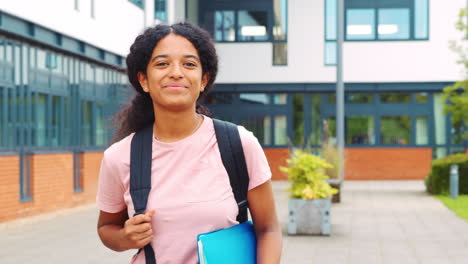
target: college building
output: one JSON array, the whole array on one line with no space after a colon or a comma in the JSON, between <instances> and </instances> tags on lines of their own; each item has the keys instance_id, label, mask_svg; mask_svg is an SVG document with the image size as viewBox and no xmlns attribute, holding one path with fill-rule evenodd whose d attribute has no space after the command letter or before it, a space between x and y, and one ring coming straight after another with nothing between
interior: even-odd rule
<instances>
[{"instance_id":1,"label":"college building","mask_svg":"<svg viewBox=\"0 0 468 264\"><path fill-rule=\"evenodd\" d=\"M220 71L213 91L203 99L213 116L239 124L254 132L264 149L276 180L287 179L277 168L284 164L292 148L307 146L318 149L324 140L335 141L335 116L337 0L50 0L38 1L16 0L2 2L0 9L0 199L0 222L93 202L97 188L97 181L102 154L112 136L111 117L131 96L125 72L125 57L134 38L147 27L157 24L188 20L208 30L213 35L220 60ZM343 62L345 93L345 179L423 179L428 175L431 159L458 152L466 152L466 143L460 140L447 115L443 113L442 89L463 77L463 68L456 63L457 57L449 48L449 40L463 39L455 26L459 10L466 6L466 1L408 0L345 0Z\"/></svg>"}]
</instances>

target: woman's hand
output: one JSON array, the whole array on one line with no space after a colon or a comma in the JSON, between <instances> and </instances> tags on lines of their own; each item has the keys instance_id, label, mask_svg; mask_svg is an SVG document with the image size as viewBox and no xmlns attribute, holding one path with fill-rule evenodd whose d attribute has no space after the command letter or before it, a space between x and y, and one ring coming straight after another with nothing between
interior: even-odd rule
<instances>
[{"instance_id":1,"label":"woman's hand","mask_svg":"<svg viewBox=\"0 0 468 264\"><path fill-rule=\"evenodd\" d=\"M144 214L135 216L129 219L127 213L127 209L125 209L117 213L109 213L102 211L100 211L98 222L98 233L104 245L109 248L115 251L124 251L130 249L138 249L143 247L152 241L153 237L153 233L151 225L151 219L155 212L152 210Z\"/></svg>"},{"instance_id":2,"label":"woman's hand","mask_svg":"<svg viewBox=\"0 0 468 264\"><path fill-rule=\"evenodd\" d=\"M137 249L142 248L152 241L153 237L153 232L151 226L151 219L154 214L154 209L144 214L137 215L125 221L124 227L121 230L121 234L123 238L123 247L129 249Z\"/></svg>"}]
</instances>

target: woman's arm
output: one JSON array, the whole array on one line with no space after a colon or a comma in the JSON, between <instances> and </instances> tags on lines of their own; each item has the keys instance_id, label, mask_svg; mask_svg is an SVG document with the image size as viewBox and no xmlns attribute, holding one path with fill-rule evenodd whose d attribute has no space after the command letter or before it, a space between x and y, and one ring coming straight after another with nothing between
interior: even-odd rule
<instances>
[{"instance_id":1,"label":"woman's arm","mask_svg":"<svg viewBox=\"0 0 468 264\"><path fill-rule=\"evenodd\" d=\"M115 251L124 251L130 249L138 249L143 247L152 241L153 237L151 226L151 218L155 211L150 211L145 214L138 215L129 219L127 213L126 209L117 213L109 213L102 211L100 211L97 230L101 240L105 246Z\"/></svg>"},{"instance_id":2,"label":"woman's arm","mask_svg":"<svg viewBox=\"0 0 468 264\"><path fill-rule=\"evenodd\" d=\"M252 189L248 193L248 199L249 207L254 224L257 237L257 263L262 264L269 264L280 263L280 260L282 248L282 237L281 228L277 218L271 182L269 179L268 181Z\"/></svg>"}]
</instances>

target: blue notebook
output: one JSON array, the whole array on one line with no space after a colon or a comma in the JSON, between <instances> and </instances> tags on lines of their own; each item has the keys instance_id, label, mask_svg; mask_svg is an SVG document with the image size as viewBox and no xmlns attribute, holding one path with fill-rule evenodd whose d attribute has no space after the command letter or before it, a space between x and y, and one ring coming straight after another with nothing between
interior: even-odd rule
<instances>
[{"instance_id":1,"label":"blue notebook","mask_svg":"<svg viewBox=\"0 0 468 264\"><path fill-rule=\"evenodd\" d=\"M199 234L197 238L198 242L197 244L198 248L199 264L206 264L255 264L256 262L256 246L257 242L252 222L248 221L225 229L208 233Z\"/></svg>"}]
</instances>

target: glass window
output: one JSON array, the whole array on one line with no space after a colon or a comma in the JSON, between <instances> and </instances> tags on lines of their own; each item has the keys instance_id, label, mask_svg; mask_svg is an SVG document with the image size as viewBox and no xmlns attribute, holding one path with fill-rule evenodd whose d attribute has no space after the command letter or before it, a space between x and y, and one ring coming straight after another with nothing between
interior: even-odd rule
<instances>
[{"instance_id":1,"label":"glass window","mask_svg":"<svg viewBox=\"0 0 468 264\"><path fill-rule=\"evenodd\" d=\"M365 0L345 0L346 29L345 40L395 40L424 39L428 39L428 4L429 0L381 0L377 1ZM336 27L337 17L332 22L332 10L329 15L326 9L325 13L326 33L326 40L332 40L327 38L332 36ZM325 5L330 7L330 9L336 8L335 0L325 0Z\"/></svg>"},{"instance_id":2,"label":"glass window","mask_svg":"<svg viewBox=\"0 0 468 264\"><path fill-rule=\"evenodd\" d=\"M429 37L428 26L428 14L429 16L428 7L428 0L415 0L414 4L415 8L414 25L415 23L415 38L418 39L426 39Z\"/></svg>"},{"instance_id":3,"label":"glass window","mask_svg":"<svg viewBox=\"0 0 468 264\"><path fill-rule=\"evenodd\" d=\"M336 144L336 117L332 116L325 119L322 122L323 143L324 142L326 142L330 144Z\"/></svg>"},{"instance_id":4,"label":"glass window","mask_svg":"<svg viewBox=\"0 0 468 264\"><path fill-rule=\"evenodd\" d=\"M440 93L436 93L438 94L434 94L434 101L433 99L434 104L433 108L434 116L434 123L435 141L437 145L447 144L445 143L447 142L446 135L446 116L443 109L444 107L444 103L442 100L442 94Z\"/></svg>"},{"instance_id":5,"label":"glass window","mask_svg":"<svg viewBox=\"0 0 468 264\"><path fill-rule=\"evenodd\" d=\"M287 7L288 1L286 0L274 0L274 14L275 24L273 28L273 36L275 40L286 40L287 38Z\"/></svg>"},{"instance_id":6,"label":"glass window","mask_svg":"<svg viewBox=\"0 0 468 264\"><path fill-rule=\"evenodd\" d=\"M30 67L32 68L36 68L36 48L32 47L30 47L29 51Z\"/></svg>"},{"instance_id":7,"label":"glass window","mask_svg":"<svg viewBox=\"0 0 468 264\"><path fill-rule=\"evenodd\" d=\"M95 71L96 79L95 78L96 83L101 85L104 84L104 69L99 67L95 67Z\"/></svg>"},{"instance_id":8,"label":"glass window","mask_svg":"<svg viewBox=\"0 0 468 264\"><path fill-rule=\"evenodd\" d=\"M276 42L274 43L273 44L273 65L287 65L287 42Z\"/></svg>"},{"instance_id":9,"label":"glass window","mask_svg":"<svg viewBox=\"0 0 468 264\"><path fill-rule=\"evenodd\" d=\"M236 98L236 94L228 93L219 93L213 92L215 93L210 93L207 97L205 101L208 104L232 104L234 103Z\"/></svg>"},{"instance_id":10,"label":"glass window","mask_svg":"<svg viewBox=\"0 0 468 264\"><path fill-rule=\"evenodd\" d=\"M406 145L410 143L411 125L410 116L381 116L381 129L380 127L381 134L381 143L391 145Z\"/></svg>"},{"instance_id":11,"label":"glass window","mask_svg":"<svg viewBox=\"0 0 468 264\"><path fill-rule=\"evenodd\" d=\"M0 146L2 147L6 145L4 141L5 130L5 123L7 122L6 117L8 109L7 107L8 105L6 99L7 99L5 94L3 93L6 93L6 88L4 88L0 87Z\"/></svg>"},{"instance_id":12,"label":"glass window","mask_svg":"<svg viewBox=\"0 0 468 264\"><path fill-rule=\"evenodd\" d=\"M337 1L335 0L326 0L325 3L325 39L328 40L336 40L337 36Z\"/></svg>"},{"instance_id":13,"label":"glass window","mask_svg":"<svg viewBox=\"0 0 468 264\"><path fill-rule=\"evenodd\" d=\"M262 145L271 145L271 118L268 116L245 116L240 119L240 125L244 126L246 129L254 133L254 134Z\"/></svg>"},{"instance_id":14,"label":"glass window","mask_svg":"<svg viewBox=\"0 0 468 264\"><path fill-rule=\"evenodd\" d=\"M95 74L94 76L95 67L87 63L85 63L85 70L86 68L85 76L85 80L90 82L94 82L95 80Z\"/></svg>"},{"instance_id":15,"label":"glass window","mask_svg":"<svg viewBox=\"0 0 468 264\"><path fill-rule=\"evenodd\" d=\"M283 94L285 93L281 94L274 94L273 99L273 103L276 104L287 104L287 94Z\"/></svg>"},{"instance_id":16,"label":"glass window","mask_svg":"<svg viewBox=\"0 0 468 264\"><path fill-rule=\"evenodd\" d=\"M97 104L96 107L96 127L95 125L96 146L105 146L106 142L105 141L105 135L104 112L103 108L104 108L103 104Z\"/></svg>"},{"instance_id":17,"label":"glass window","mask_svg":"<svg viewBox=\"0 0 468 264\"><path fill-rule=\"evenodd\" d=\"M85 146L91 146L92 142L92 134L93 132L91 128L92 128L92 103L87 101L83 101L82 104L82 110L81 108L82 116L82 121L81 144Z\"/></svg>"},{"instance_id":18,"label":"glass window","mask_svg":"<svg viewBox=\"0 0 468 264\"><path fill-rule=\"evenodd\" d=\"M345 99L346 103L372 103L373 101L373 95L368 93L347 93Z\"/></svg>"},{"instance_id":19,"label":"glass window","mask_svg":"<svg viewBox=\"0 0 468 264\"><path fill-rule=\"evenodd\" d=\"M447 148L445 147L437 147L433 149L433 158L437 159L442 158L447 156Z\"/></svg>"},{"instance_id":20,"label":"glass window","mask_svg":"<svg viewBox=\"0 0 468 264\"><path fill-rule=\"evenodd\" d=\"M143 1L145 0L129 0L130 2L141 8L143 8Z\"/></svg>"},{"instance_id":21,"label":"glass window","mask_svg":"<svg viewBox=\"0 0 468 264\"><path fill-rule=\"evenodd\" d=\"M0 39L0 61L4 61L5 59L5 44L4 40Z\"/></svg>"},{"instance_id":22,"label":"glass window","mask_svg":"<svg viewBox=\"0 0 468 264\"><path fill-rule=\"evenodd\" d=\"M346 119L346 144L357 144L374 145L375 143L374 116L348 116Z\"/></svg>"},{"instance_id":23,"label":"glass window","mask_svg":"<svg viewBox=\"0 0 468 264\"><path fill-rule=\"evenodd\" d=\"M235 41L235 12L233 11L215 11L215 29L214 36L216 41Z\"/></svg>"},{"instance_id":24,"label":"glass window","mask_svg":"<svg viewBox=\"0 0 468 264\"><path fill-rule=\"evenodd\" d=\"M29 55L28 46L24 44L22 46L22 59L21 63L22 71L22 80L23 84L27 85L29 80L29 70L28 57Z\"/></svg>"},{"instance_id":25,"label":"glass window","mask_svg":"<svg viewBox=\"0 0 468 264\"><path fill-rule=\"evenodd\" d=\"M166 4L166 0L155 0L155 18L163 22L167 22L167 13Z\"/></svg>"},{"instance_id":26,"label":"glass window","mask_svg":"<svg viewBox=\"0 0 468 264\"><path fill-rule=\"evenodd\" d=\"M346 14L346 39L351 40L371 40L375 39L375 9L347 9Z\"/></svg>"},{"instance_id":27,"label":"glass window","mask_svg":"<svg viewBox=\"0 0 468 264\"><path fill-rule=\"evenodd\" d=\"M15 128L15 124L17 124L17 114L16 116L17 110L18 102L16 99L15 89L6 89L7 106L8 110L5 116L7 121L7 126L6 131L7 129L7 135L5 144L8 146L14 146L15 144L15 139L14 134Z\"/></svg>"},{"instance_id":28,"label":"glass window","mask_svg":"<svg viewBox=\"0 0 468 264\"><path fill-rule=\"evenodd\" d=\"M411 101L411 97L410 93L382 93L384 94L380 94L380 101L383 103L410 103Z\"/></svg>"},{"instance_id":29,"label":"glass window","mask_svg":"<svg viewBox=\"0 0 468 264\"><path fill-rule=\"evenodd\" d=\"M325 65L336 65L337 61L337 48L336 41L328 41L326 42L325 43Z\"/></svg>"},{"instance_id":30,"label":"glass window","mask_svg":"<svg viewBox=\"0 0 468 264\"><path fill-rule=\"evenodd\" d=\"M268 94L260 93L241 93L240 96L240 103L243 104L268 104L269 102L269 98Z\"/></svg>"},{"instance_id":31,"label":"glass window","mask_svg":"<svg viewBox=\"0 0 468 264\"><path fill-rule=\"evenodd\" d=\"M287 145L288 141L287 134L287 121L286 116L275 116L274 123L274 145Z\"/></svg>"},{"instance_id":32,"label":"glass window","mask_svg":"<svg viewBox=\"0 0 468 264\"><path fill-rule=\"evenodd\" d=\"M64 122L64 126L63 124L64 129L63 134L63 145L66 146L70 145L71 141L71 130L72 124L71 109L70 99L69 97L65 97L63 98L64 110L64 114L63 112L64 118L63 117Z\"/></svg>"},{"instance_id":33,"label":"glass window","mask_svg":"<svg viewBox=\"0 0 468 264\"><path fill-rule=\"evenodd\" d=\"M415 95L415 99L416 103L427 103L428 101L428 93L426 92L422 92L420 93L416 93Z\"/></svg>"},{"instance_id":34,"label":"glass window","mask_svg":"<svg viewBox=\"0 0 468 264\"><path fill-rule=\"evenodd\" d=\"M50 128L51 133L50 138L51 142L51 146L52 146L56 147L60 145L60 137L61 111L61 104L62 102L60 97L56 96L52 96L52 112L51 119L52 117L51 124L51 130Z\"/></svg>"},{"instance_id":35,"label":"glass window","mask_svg":"<svg viewBox=\"0 0 468 264\"><path fill-rule=\"evenodd\" d=\"M417 116L416 119L416 145L425 145L429 144L428 127L428 120L427 116Z\"/></svg>"},{"instance_id":36,"label":"glass window","mask_svg":"<svg viewBox=\"0 0 468 264\"><path fill-rule=\"evenodd\" d=\"M336 94L334 93L332 94L328 94L327 97L327 102L330 104L335 104L336 102Z\"/></svg>"},{"instance_id":37,"label":"glass window","mask_svg":"<svg viewBox=\"0 0 468 264\"><path fill-rule=\"evenodd\" d=\"M302 145L305 143L304 134L304 98L303 94L295 94L293 98L293 144L296 145Z\"/></svg>"},{"instance_id":38,"label":"glass window","mask_svg":"<svg viewBox=\"0 0 468 264\"><path fill-rule=\"evenodd\" d=\"M47 64L47 54L44 50L40 49L37 49L37 69L46 70L48 69Z\"/></svg>"},{"instance_id":39,"label":"glass window","mask_svg":"<svg viewBox=\"0 0 468 264\"><path fill-rule=\"evenodd\" d=\"M43 94L35 94L35 103L33 106L34 125L32 129L33 131L33 145L39 147L43 147L47 145L46 135L47 123L47 95Z\"/></svg>"},{"instance_id":40,"label":"glass window","mask_svg":"<svg viewBox=\"0 0 468 264\"><path fill-rule=\"evenodd\" d=\"M17 45L15 45L14 48L14 54L15 52L14 61L14 81L16 85L20 85L21 79L21 47Z\"/></svg>"},{"instance_id":41,"label":"glass window","mask_svg":"<svg viewBox=\"0 0 468 264\"><path fill-rule=\"evenodd\" d=\"M378 35L379 39L410 39L409 30L409 20L410 12L408 8L383 8L378 10L378 18L379 22L378 29Z\"/></svg>"},{"instance_id":42,"label":"glass window","mask_svg":"<svg viewBox=\"0 0 468 264\"><path fill-rule=\"evenodd\" d=\"M268 18L267 12L263 11L246 11L240 10L242 11L238 11L238 29L237 36L239 41L263 41L268 40L267 21L267 16Z\"/></svg>"},{"instance_id":43,"label":"glass window","mask_svg":"<svg viewBox=\"0 0 468 264\"><path fill-rule=\"evenodd\" d=\"M321 95L319 94L313 94L310 96L311 104L311 133L308 140L309 140L309 144L316 145L317 145L321 144L322 136L322 131L321 110Z\"/></svg>"},{"instance_id":44,"label":"glass window","mask_svg":"<svg viewBox=\"0 0 468 264\"><path fill-rule=\"evenodd\" d=\"M6 58L6 62L8 62L12 63L13 61L13 48L12 44L7 42L5 47L6 51L5 58Z\"/></svg>"}]
</instances>

